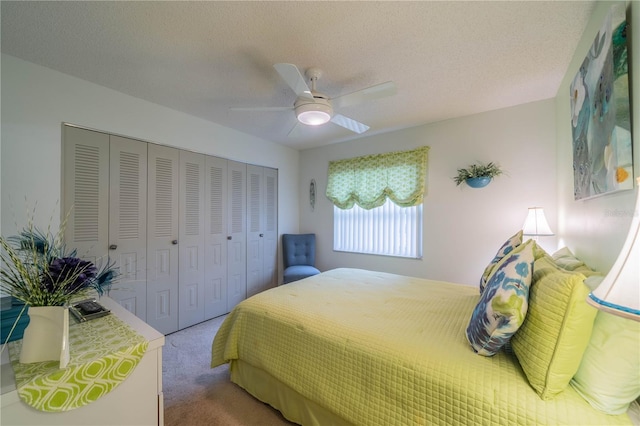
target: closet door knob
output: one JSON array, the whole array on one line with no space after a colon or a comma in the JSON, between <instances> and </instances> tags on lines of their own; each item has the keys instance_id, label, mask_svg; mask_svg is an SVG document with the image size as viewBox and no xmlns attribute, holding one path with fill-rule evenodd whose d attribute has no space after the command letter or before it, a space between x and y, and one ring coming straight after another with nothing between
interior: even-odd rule
<instances>
[{"instance_id":1,"label":"closet door knob","mask_svg":"<svg viewBox=\"0 0 640 426\"><path fill-rule=\"evenodd\" d=\"M259 237L264 237L264 234L259 234Z\"/></svg>"},{"instance_id":2,"label":"closet door knob","mask_svg":"<svg viewBox=\"0 0 640 426\"><path fill-rule=\"evenodd\" d=\"M178 244L178 240L172 240L171 244L173 245L177 245Z\"/></svg>"},{"instance_id":3,"label":"closet door knob","mask_svg":"<svg viewBox=\"0 0 640 426\"><path fill-rule=\"evenodd\" d=\"M228 240L232 240L232 236L228 236L227 239Z\"/></svg>"},{"instance_id":4,"label":"closet door knob","mask_svg":"<svg viewBox=\"0 0 640 426\"><path fill-rule=\"evenodd\" d=\"M117 245L115 244L111 244L109 247L110 250L115 250L117 249Z\"/></svg>"}]
</instances>

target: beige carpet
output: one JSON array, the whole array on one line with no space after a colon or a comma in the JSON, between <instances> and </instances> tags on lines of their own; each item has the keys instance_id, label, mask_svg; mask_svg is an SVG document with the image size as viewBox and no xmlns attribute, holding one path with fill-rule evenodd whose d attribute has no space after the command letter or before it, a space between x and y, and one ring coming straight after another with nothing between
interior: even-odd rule
<instances>
[{"instance_id":1,"label":"beige carpet","mask_svg":"<svg viewBox=\"0 0 640 426\"><path fill-rule=\"evenodd\" d=\"M223 316L166 336L165 345L163 349L163 381L165 426L190 426L209 425L213 426L268 425L292 425L275 409L255 399L241 388L230 382L228 365L224 365L214 369L210 369L211 347L214 336L223 320Z\"/></svg>"}]
</instances>

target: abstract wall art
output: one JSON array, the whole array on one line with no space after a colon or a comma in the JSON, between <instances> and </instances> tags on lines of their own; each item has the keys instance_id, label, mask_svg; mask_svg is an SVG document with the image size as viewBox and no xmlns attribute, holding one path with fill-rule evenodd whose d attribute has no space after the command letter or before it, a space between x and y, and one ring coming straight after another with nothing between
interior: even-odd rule
<instances>
[{"instance_id":1,"label":"abstract wall art","mask_svg":"<svg viewBox=\"0 0 640 426\"><path fill-rule=\"evenodd\" d=\"M570 87L571 97L574 185L574 199L581 200L616 191L633 188L633 170L627 44L628 25L626 21L624 7L613 6L608 14L590 49Z\"/></svg>"}]
</instances>

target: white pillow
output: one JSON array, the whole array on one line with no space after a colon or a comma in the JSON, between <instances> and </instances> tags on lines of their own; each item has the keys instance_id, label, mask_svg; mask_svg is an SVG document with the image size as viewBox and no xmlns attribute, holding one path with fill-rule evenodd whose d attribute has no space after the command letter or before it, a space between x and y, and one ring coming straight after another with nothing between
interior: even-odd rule
<instances>
[{"instance_id":1,"label":"white pillow","mask_svg":"<svg viewBox=\"0 0 640 426\"><path fill-rule=\"evenodd\" d=\"M573 271L578 268L585 265L585 263L578 259L567 247L564 247L552 254L552 257L558 266L566 270Z\"/></svg>"}]
</instances>

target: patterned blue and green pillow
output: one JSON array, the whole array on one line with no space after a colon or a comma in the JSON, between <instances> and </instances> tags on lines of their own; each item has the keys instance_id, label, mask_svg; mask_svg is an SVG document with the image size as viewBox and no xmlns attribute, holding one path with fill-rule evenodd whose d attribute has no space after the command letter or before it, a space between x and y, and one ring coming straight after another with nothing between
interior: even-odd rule
<instances>
[{"instance_id":1,"label":"patterned blue and green pillow","mask_svg":"<svg viewBox=\"0 0 640 426\"><path fill-rule=\"evenodd\" d=\"M474 351L483 356L491 356L498 352L513 336L524 321L528 306L529 287L531 283L535 243L532 239L525 243L520 245L507 254L496 264L494 269L488 278L486 287L472 314L469 324L466 330L466 336Z\"/></svg>"},{"instance_id":2,"label":"patterned blue and green pillow","mask_svg":"<svg viewBox=\"0 0 640 426\"><path fill-rule=\"evenodd\" d=\"M499 261L506 255L513 251L517 247L522 244L523 236L523 232L524 231L520 230L507 240L500 248L493 259L485 269L480 280L480 284L479 286L481 295L483 293L489 277Z\"/></svg>"}]
</instances>

